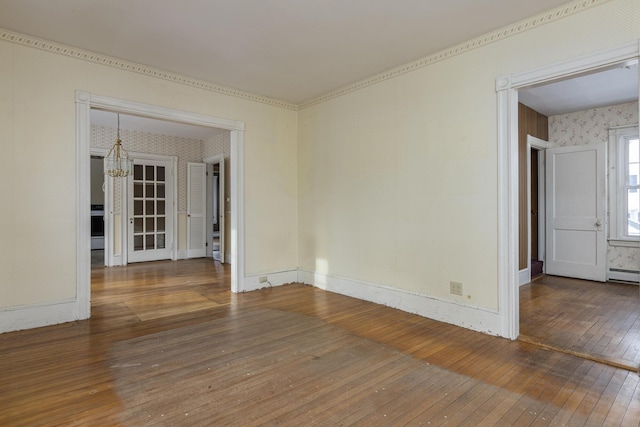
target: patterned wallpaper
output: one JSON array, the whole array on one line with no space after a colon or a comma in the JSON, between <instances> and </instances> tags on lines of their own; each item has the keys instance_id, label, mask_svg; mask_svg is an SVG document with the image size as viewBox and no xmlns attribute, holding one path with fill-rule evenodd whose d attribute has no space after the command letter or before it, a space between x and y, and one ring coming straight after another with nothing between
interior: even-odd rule
<instances>
[{"instance_id":1,"label":"patterned wallpaper","mask_svg":"<svg viewBox=\"0 0 640 427\"><path fill-rule=\"evenodd\" d=\"M604 142L608 142L608 131L610 127L635 124L638 124L638 101L610 106L597 108L571 113L549 117L549 140L552 146L568 146Z\"/></svg>"},{"instance_id":2,"label":"patterned wallpaper","mask_svg":"<svg viewBox=\"0 0 640 427\"><path fill-rule=\"evenodd\" d=\"M203 158L207 158L224 152L224 158L227 159L230 157L230 132L222 132L204 141L203 148Z\"/></svg>"},{"instance_id":3,"label":"patterned wallpaper","mask_svg":"<svg viewBox=\"0 0 640 427\"><path fill-rule=\"evenodd\" d=\"M638 111L638 101L627 103L591 109L582 111L549 117L549 141L552 146L564 146L579 145L602 142L608 143L608 131L610 127L638 124L639 120ZM640 249L634 248L608 246L608 267L635 270L640 269Z\"/></svg>"},{"instance_id":4,"label":"patterned wallpaper","mask_svg":"<svg viewBox=\"0 0 640 427\"><path fill-rule=\"evenodd\" d=\"M120 134L123 146L127 151L172 156L178 156L178 193L176 199L178 203L178 212L184 212L187 208L186 200L187 196L187 162L200 162L206 157L221 153L225 149L224 140L229 140L229 132L224 132L208 141L128 130L121 129ZM116 128L101 126L91 125L91 147L109 149L115 141L117 133ZM118 205L114 206L116 212L120 211L118 194L115 194L115 201ZM225 151L225 158L228 158L229 148Z\"/></svg>"}]
</instances>

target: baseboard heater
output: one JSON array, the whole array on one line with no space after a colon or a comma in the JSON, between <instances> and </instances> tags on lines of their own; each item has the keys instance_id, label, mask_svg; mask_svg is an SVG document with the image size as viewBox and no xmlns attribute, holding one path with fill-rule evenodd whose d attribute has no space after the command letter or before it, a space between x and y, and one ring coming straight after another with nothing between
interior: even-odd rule
<instances>
[{"instance_id":1,"label":"baseboard heater","mask_svg":"<svg viewBox=\"0 0 640 427\"><path fill-rule=\"evenodd\" d=\"M610 281L618 281L639 284L640 280L640 270L634 270L614 268L609 268L609 272L608 276Z\"/></svg>"}]
</instances>

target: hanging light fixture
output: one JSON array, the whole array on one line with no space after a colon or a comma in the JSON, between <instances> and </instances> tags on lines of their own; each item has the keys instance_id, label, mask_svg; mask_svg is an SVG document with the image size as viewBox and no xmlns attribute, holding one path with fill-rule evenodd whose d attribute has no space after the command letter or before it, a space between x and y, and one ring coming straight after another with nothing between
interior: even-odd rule
<instances>
[{"instance_id":1,"label":"hanging light fixture","mask_svg":"<svg viewBox=\"0 0 640 427\"><path fill-rule=\"evenodd\" d=\"M133 168L133 160L129 158L127 151L121 146L120 131L120 123L119 114L117 114L117 138L109 153L104 158L104 173L109 176L114 177L125 177L129 175Z\"/></svg>"}]
</instances>

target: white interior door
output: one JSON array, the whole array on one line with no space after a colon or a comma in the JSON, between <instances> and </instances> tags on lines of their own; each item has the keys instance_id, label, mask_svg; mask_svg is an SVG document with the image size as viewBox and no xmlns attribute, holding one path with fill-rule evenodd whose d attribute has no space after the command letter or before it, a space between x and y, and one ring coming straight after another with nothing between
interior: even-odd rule
<instances>
[{"instance_id":1,"label":"white interior door","mask_svg":"<svg viewBox=\"0 0 640 427\"><path fill-rule=\"evenodd\" d=\"M551 148L546 151L546 274L600 281L606 281L605 192L605 145L601 144Z\"/></svg>"},{"instance_id":2,"label":"white interior door","mask_svg":"<svg viewBox=\"0 0 640 427\"><path fill-rule=\"evenodd\" d=\"M140 262L167 259L171 259L171 247L173 240L173 188L171 184L172 166L170 161L134 159L133 177L129 177L128 202L127 262Z\"/></svg>"},{"instance_id":3,"label":"white interior door","mask_svg":"<svg viewBox=\"0 0 640 427\"><path fill-rule=\"evenodd\" d=\"M216 229L218 222L218 216L217 212L218 208L217 203L218 179L217 174L212 163L207 163L206 196L206 206L207 212L206 216L207 252L207 256L211 256L215 261L217 258L216 252L217 234Z\"/></svg>"},{"instance_id":4,"label":"white interior door","mask_svg":"<svg viewBox=\"0 0 640 427\"><path fill-rule=\"evenodd\" d=\"M219 245L220 249L219 254L219 262L225 263L225 212L226 206L225 199L226 201L225 182L225 164L224 158L219 162L218 189L218 217L217 217L219 228Z\"/></svg>"},{"instance_id":5,"label":"white interior door","mask_svg":"<svg viewBox=\"0 0 640 427\"><path fill-rule=\"evenodd\" d=\"M187 163L187 164L187 258L206 257L206 163Z\"/></svg>"}]
</instances>

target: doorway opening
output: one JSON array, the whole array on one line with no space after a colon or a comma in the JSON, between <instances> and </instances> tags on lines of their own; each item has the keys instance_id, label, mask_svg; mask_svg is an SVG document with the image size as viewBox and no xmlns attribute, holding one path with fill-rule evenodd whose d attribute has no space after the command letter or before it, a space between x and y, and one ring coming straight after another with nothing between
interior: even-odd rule
<instances>
[{"instance_id":1,"label":"doorway opening","mask_svg":"<svg viewBox=\"0 0 640 427\"><path fill-rule=\"evenodd\" d=\"M228 186L229 182L229 178L228 174L229 170L227 157L228 149L227 145L223 141L222 153L203 159L206 166L207 173L206 192L206 204L207 256L221 263L228 263L229 258L227 244L228 240L227 231L226 218L230 216L230 205L229 190Z\"/></svg>"},{"instance_id":2,"label":"doorway opening","mask_svg":"<svg viewBox=\"0 0 640 427\"><path fill-rule=\"evenodd\" d=\"M528 238L528 257L529 263L528 267L529 275L527 283L545 273L545 246L546 242L545 237L546 230L545 215L546 211L545 206L545 151L548 145L548 141L528 135L527 140L528 166L528 227L529 231Z\"/></svg>"},{"instance_id":3,"label":"doorway opening","mask_svg":"<svg viewBox=\"0 0 640 427\"><path fill-rule=\"evenodd\" d=\"M90 246L91 252L91 266L105 265L105 222L104 218L105 190L105 182L103 170L103 158L96 155L91 155L90 163L91 173L90 215L91 217L91 242Z\"/></svg>"},{"instance_id":4,"label":"doorway opening","mask_svg":"<svg viewBox=\"0 0 640 427\"><path fill-rule=\"evenodd\" d=\"M567 80L601 71L637 66L640 50L637 41L619 47L531 70L521 73L498 77L496 83L498 110L498 248L499 314L502 320L503 329L501 335L513 339L518 338L520 317L519 298L519 260L517 255L519 251L519 179L518 172L519 154L518 139L518 103L524 90L554 82ZM637 101L638 88L632 94ZM636 67L635 74L637 80L638 72ZM550 254L545 254L548 261Z\"/></svg>"},{"instance_id":5,"label":"doorway opening","mask_svg":"<svg viewBox=\"0 0 640 427\"><path fill-rule=\"evenodd\" d=\"M522 271L513 263L514 273L508 276L519 278L512 296L513 305L509 310L517 325L512 324L511 338L518 337L522 328L520 339L558 350L621 367L624 363L634 371L638 368L637 344L639 337L619 322L621 307L630 305L629 316L638 308L638 286L626 284L627 301L612 302L607 312L597 314L606 321L598 323L592 303L612 299L623 292L614 285L582 280L591 268L586 260L592 260L600 275L592 280L606 281L611 261L606 255L611 249L607 243L607 198L605 193L607 165L604 160L610 127L628 125L604 118L607 114L616 115L612 110L628 109L638 122L638 93L637 46L629 46L624 55L619 51L604 52L584 60L571 61L537 70L522 78L511 76L517 83L502 93L502 101L509 104L512 112L507 122L520 128L522 117L513 113L514 105L520 102L548 117L549 143L539 147L528 144L525 152L521 144L516 151L512 130L510 136L510 159L527 157L527 191L529 232L527 243L529 267L527 273L533 276L536 259L545 261L540 273L551 274L533 282L523 280ZM561 97L575 103L583 95L594 98L584 80L594 80L602 98L599 105L579 105L571 111L557 111L564 105L553 105L553 94L545 98L545 91L561 92L563 85L569 88L580 85L586 93L566 92ZM632 89L615 99L617 81L610 86L605 76L626 73L633 82ZM578 191L587 186L588 182L593 184L595 199L587 201ZM573 312L571 319L560 320L567 308L576 306L581 300L585 309ZM516 219L512 208L508 216L521 226L523 215ZM594 300L583 299L579 296L595 296L599 292L605 293ZM546 336L540 337L535 331L547 331ZM578 218L583 223L579 226L571 222ZM513 184L517 175L512 173L509 178ZM552 306L556 307L556 312L545 310ZM523 246L521 240L518 245L521 255ZM508 196L517 197L514 190ZM522 185L518 192L521 200ZM542 206L535 203L545 200ZM505 302L510 296L505 292ZM596 210L596 203L603 207ZM541 167L541 160L547 163Z\"/></svg>"},{"instance_id":6,"label":"doorway opening","mask_svg":"<svg viewBox=\"0 0 640 427\"><path fill-rule=\"evenodd\" d=\"M243 245L244 239L244 208L243 201L244 190L242 176L244 129L243 122L175 110L167 108L95 95L86 92L76 91L76 161L78 177L76 188L77 216L77 279L76 286L78 319L90 318L91 272L91 239L90 216L91 154L95 151L91 147L91 110L96 109L115 112L143 118L149 118L174 123L176 122L221 129L229 132L230 145L231 207L232 216L231 221L232 227L230 247L231 269L231 292L238 292L243 290L244 253ZM104 233L114 232L109 227L121 222L106 220ZM177 250L177 242L173 243L173 251ZM109 191L109 184L104 190Z\"/></svg>"}]
</instances>

